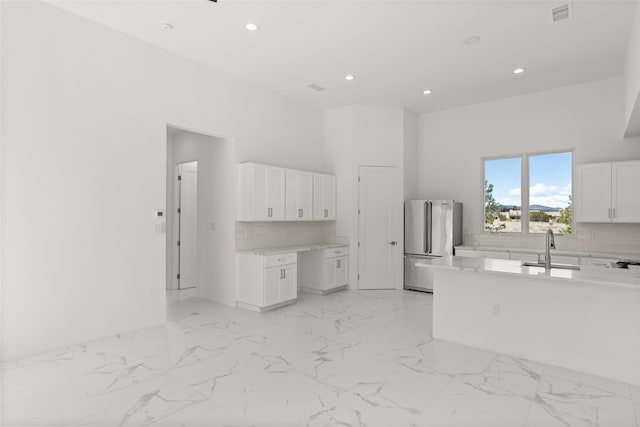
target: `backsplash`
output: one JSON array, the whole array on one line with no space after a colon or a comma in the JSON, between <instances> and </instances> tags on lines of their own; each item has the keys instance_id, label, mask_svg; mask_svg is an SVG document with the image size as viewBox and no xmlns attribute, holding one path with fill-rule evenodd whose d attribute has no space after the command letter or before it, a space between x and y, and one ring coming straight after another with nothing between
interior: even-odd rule
<instances>
[{"instance_id":1,"label":"backsplash","mask_svg":"<svg viewBox=\"0 0 640 427\"><path fill-rule=\"evenodd\" d=\"M236 249L240 250L271 247L278 247L311 243L317 243L321 242L330 243L348 243L348 238L336 237L336 232L335 221L309 221L307 222L236 222Z\"/></svg>"},{"instance_id":2,"label":"backsplash","mask_svg":"<svg viewBox=\"0 0 640 427\"><path fill-rule=\"evenodd\" d=\"M572 236L556 235L556 246L557 250L634 255L640 256L640 224L608 224L578 223ZM464 244L470 246L483 246L536 249L544 249L545 239L545 234L525 236L521 235L496 233L487 233L478 235L464 235Z\"/></svg>"}]
</instances>

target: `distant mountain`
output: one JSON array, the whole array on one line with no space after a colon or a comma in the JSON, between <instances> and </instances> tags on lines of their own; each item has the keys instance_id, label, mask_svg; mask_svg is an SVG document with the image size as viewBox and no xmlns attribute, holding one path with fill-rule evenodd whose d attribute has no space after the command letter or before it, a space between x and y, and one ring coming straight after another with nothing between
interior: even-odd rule
<instances>
[{"instance_id":1,"label":"distant mountain","mask_svg":"<svg viewBox=\"0 0 640 427\"><path fill-rule=\"evenodd\" d=\"M556 212L561 210L563 208L555 207L550 207L542 205L531 205L530 207L530 211L550 212Z\"/></svg>"},{"instance_id":2,"label":"distant mountain","mask_svg":"<svg viewBox=\"0 0 640 427\"><path fill-rule=\"evenodd\" d=\"M542 205L531 205L529 210L531 211L548 212L556 212L561 210L563 208L550 207ZM513 209L513 205L500 205L501 210L508 210ZM515 210L521 210L521 206L516 206Z\"/></svg>"}]
</instances>

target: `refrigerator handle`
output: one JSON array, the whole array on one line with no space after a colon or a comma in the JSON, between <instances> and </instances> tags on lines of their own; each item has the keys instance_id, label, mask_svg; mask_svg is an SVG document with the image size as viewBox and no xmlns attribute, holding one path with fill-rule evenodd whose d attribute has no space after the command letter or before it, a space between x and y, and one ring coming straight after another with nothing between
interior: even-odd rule
<instances>
[{"instance_id":1,"label":"refrigerator handle","mask_svg":"<svg viewBox=\"0 0 640 427\"><path fill-rule=\"evenodd\" d=\"M428 249L429 251L428 244L428 202L425 201L424 204L424 223L423 221L424 226L423 247L423 252L428 255Z\"/></svg>"},{"instance_id":2,"label":"refrigerator handle","mask_svg":"<svg viewBox=\"0 0 640 427\"><path fill-rule=\"evenodd\" d=\"M426 251L427 255L432 253L432 202L426 202L426 214L427 218L426 225L425 230L426 228L426 240L425 238Z\"/></svg>"}]
</instances>

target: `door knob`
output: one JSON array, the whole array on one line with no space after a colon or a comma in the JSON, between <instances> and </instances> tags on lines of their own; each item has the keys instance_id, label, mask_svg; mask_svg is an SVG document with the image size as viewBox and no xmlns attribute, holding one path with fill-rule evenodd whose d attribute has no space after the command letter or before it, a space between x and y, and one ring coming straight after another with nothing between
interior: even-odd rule
<instances>
[{"instance_id":1,"label":"door knob","mask_svg":"<svg viewBox=\"0 0 640 427\"><path fill-rule=\"evenodd\" d=\"M389 244L393 246L397 245L397 241L393 241L389 242Z\"/></svg>"}]
</instances>

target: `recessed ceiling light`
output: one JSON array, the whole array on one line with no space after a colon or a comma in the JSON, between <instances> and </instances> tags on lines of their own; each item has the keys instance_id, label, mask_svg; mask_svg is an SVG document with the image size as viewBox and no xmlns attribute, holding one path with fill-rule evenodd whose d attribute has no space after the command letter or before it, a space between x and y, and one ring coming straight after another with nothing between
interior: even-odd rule
<instances>
[{"instance_id":1,"label":"recessed ceiling light","mask_svg":"<svg viewBox=\"0 0 640 427\"><path fill-rule=\"evenodd\" d=\"M469 45L474 45L479 43L481 39L480 38L479 36L470 36L464 40L464 44Z\"/></svg>"},{"instance_id":2,"label":"recessed ceiling light","mask_svg":"<svg viewBox=\"0 0 640 427\"><path fill-rule=\"evenodd\" d=\"M167 22L163 22L161 23L160 24L161 28L166 29L164 30L169 30L173 29L173 25Z\"/></svg>"},{"instance_id":3,"label":"recessed ceiling light","mask_svg":"<svg viewBox=\"0 0 640 427\"><path fill-rule=\"evenodd\" d=\"M256 31L258 29L258 25L254 23L247 23L245 27L246 27L247 30L252 31Z\"/></svg>"},{"instance_id":4,"label":"recessed ceiling light","mask_svg":"<svg viewBox=\"0 0 640 427\"><path fill-rule=\"evenodd\" d=\"M345 80L350 81L354 80L355 78L355 76L351 75L346 75L345 78Z\"/></svg>"},{"instance_id":5,"label":"recessed ceiling light","mask_svg":"<svg viewBox=\"0 0 640 427\"><path fill-rule=\"evenodd\" d=\"M516 67L513 71L514 74L522 74L525 70L525 68L519 67L517 69Z\"/></svg>"},{"instance_id":6,"label":"recessed ceiling light","mask_svg":"<svg viewBox=\"0 0 640 427\"><path fill-rule=\"evenodd\" d=\"M425 89L423 92L424 95L428 95L432 93L432 90L428 89Z\"/></svg>"}]
</instances>

